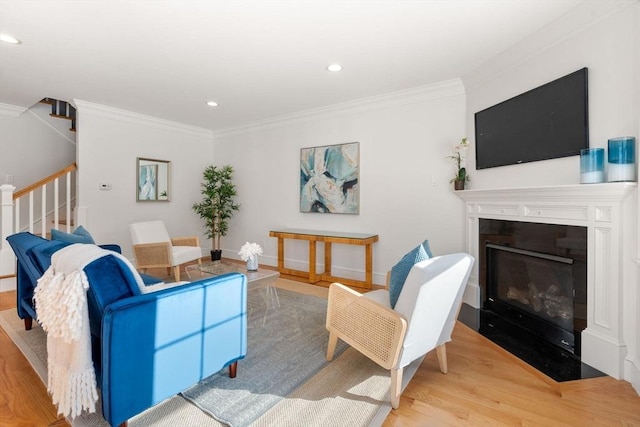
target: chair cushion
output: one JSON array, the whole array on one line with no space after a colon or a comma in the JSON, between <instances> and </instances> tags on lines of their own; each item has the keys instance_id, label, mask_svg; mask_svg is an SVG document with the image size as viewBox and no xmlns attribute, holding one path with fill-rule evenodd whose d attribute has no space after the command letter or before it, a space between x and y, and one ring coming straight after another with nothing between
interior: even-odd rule
<instances>
[{"instance_id":1,"label":"chair cushion","mask_svg":"<svg viewBox=\"0 0 640 427\"><path fill-rule=\"evenodd\" d=\"M429 256L422 243L403 256L401 260L397 264L392 267L389 280L389 298L391 307L394 308L406 279L411 269L416 263L429 259Z\"/></svg>"},{"instance_id":2,"label":"chair cushion","mask_svg":"<svg viewBox=\"0 0 640 427\"><path fill-rule=\"evenodd\" d=\"M174 265L179 265L188 262L196 260L202 257L202 252L200 247L194 246L172 246L172 256Z\"/></svg>"},{"instance_id":3,"label":"chair cushion","mask_svg":"<svg viewBox=\"0 0 640 427\"><path fill-rule=\"evenodd\" d=\"M171 242L171 239L167 230L163 222L159 220L143 222L130 224L130 230L133 244L157 243L160 242Z\"/></svg>"},{"instance_id":4,"label":"chair cushion","mask_svg":"<svg viewBox=\"0 0 640 427\"><path fill-rule=\"evenodd\" d=\"M363 297L373 301L385 307L390 308L390 300L389 295L387 290L379 290L371 291L363 294Z\"/></svg>"},{"instance_id":5,"label":"chair cushion","mask_svg":"<svg viewBox=\"0 0 640 427\"><path fill-rule=\"evenodd\" d=\"M91 235L84 227L80 225L71 233L67 233L60 230L54 229L51 230L51 234L52 240L62 241L69 243L76 243L95 244L95 242Z\"/></svg>"}]
</instances>

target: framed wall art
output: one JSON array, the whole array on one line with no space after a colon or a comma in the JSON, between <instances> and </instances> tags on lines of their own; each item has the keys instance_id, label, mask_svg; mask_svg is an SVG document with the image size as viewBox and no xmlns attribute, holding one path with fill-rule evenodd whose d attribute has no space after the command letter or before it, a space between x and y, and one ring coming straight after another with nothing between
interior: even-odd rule
<instances>
[{"instance_id":1,"label":"framed wall art","mask_svg":"<svg viewBox=\"0 0 640 427\"><path fill-rule=\"evenodd\" d=\"M300 212L307 212L353 214L359 214L359 142L305 148L301 148L300 159Z\"/></svg>"},{"instance_id":2,"label":"framed wall art","mask_svg":"<svg viewBox=\"0 0 640 427\"><path fill-rule=\"evenodd\" d=\"M136 176L137 180L136 201L169 201L170 165L170 161L142 158L137 158L137 172Z\"/></svg>"}]
</instances>

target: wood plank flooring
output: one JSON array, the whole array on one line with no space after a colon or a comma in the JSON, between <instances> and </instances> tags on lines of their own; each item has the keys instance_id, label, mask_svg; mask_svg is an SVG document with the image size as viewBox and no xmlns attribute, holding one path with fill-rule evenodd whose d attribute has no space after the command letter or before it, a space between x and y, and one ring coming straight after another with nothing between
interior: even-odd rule
<instances>
[{"instance_id":1,"label":"wood plank flooring","mask_svg":"<svg viewBox=\"0 0 640 427\"><path fill-rule=\"evenodd\" d=\"M606 377L558 383L518 359L463 324L458 323L453 334L453 341L447 345L449 371L446 375L439 372L435 351L427 356L402 395L399 409L392 411L382 427L469 426L538 426L542 427L569 426L640 426L640 398L628 382ZM56 412L45 387L19 350L11 341L0 327L0 427L52 426L61 427L69 425ZM0 293L0 311L15 307L15 292ZM308 289L316 295L326 295L327 282L319 286L301 285L299 290ZM295 281L294 277L283 277Z\"/></svg>"}]
</instances>

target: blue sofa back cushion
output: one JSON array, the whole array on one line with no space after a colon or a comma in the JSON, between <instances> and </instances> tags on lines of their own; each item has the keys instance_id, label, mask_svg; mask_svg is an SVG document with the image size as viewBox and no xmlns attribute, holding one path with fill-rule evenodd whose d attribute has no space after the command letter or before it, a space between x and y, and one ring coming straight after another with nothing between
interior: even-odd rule
<instances>
[{"instance_id":1,"label":"blue sofa back cushion","mask_svg":"<svg viewBox=\"0 0 640 427\"><path fill-rule=\"evenodd\" d=\"M34 263L39 267L42 272L41 275L50 267L52 255L59 250L65 247L70 245L71 243L59 241L46 241L39 245L35 246L31 251L30 255Z\"/></svg>"}]
</instances>

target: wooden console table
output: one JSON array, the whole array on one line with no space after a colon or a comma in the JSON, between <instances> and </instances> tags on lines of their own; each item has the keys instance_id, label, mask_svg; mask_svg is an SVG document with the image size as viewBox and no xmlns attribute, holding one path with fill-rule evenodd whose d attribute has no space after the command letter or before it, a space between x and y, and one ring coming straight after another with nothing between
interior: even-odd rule
<instances>
[{"instance_id":1,"label":"wooden console table","mask_svg":"<svg viewBox=\"0 0 640 427\"><path fill-rule=\"evenodd\" d=\"M307 278L310 283L316 283L320 281L339 282L348 285L371 289L373 281L372 267L373 261L373 243L378 242L378 235L374 234L337 232L296 229L283 229L279 230L271 230L269 236L278 238L278 270L281 274L285 274ZM336 277L331 274L332 257L332 243L365 246L365 281ZM284 263L284 239L309 240L309 272L285 268ZM316 270L316 242L324 242L325 271L319 274Z\"/></svg>"}]
</instances>

